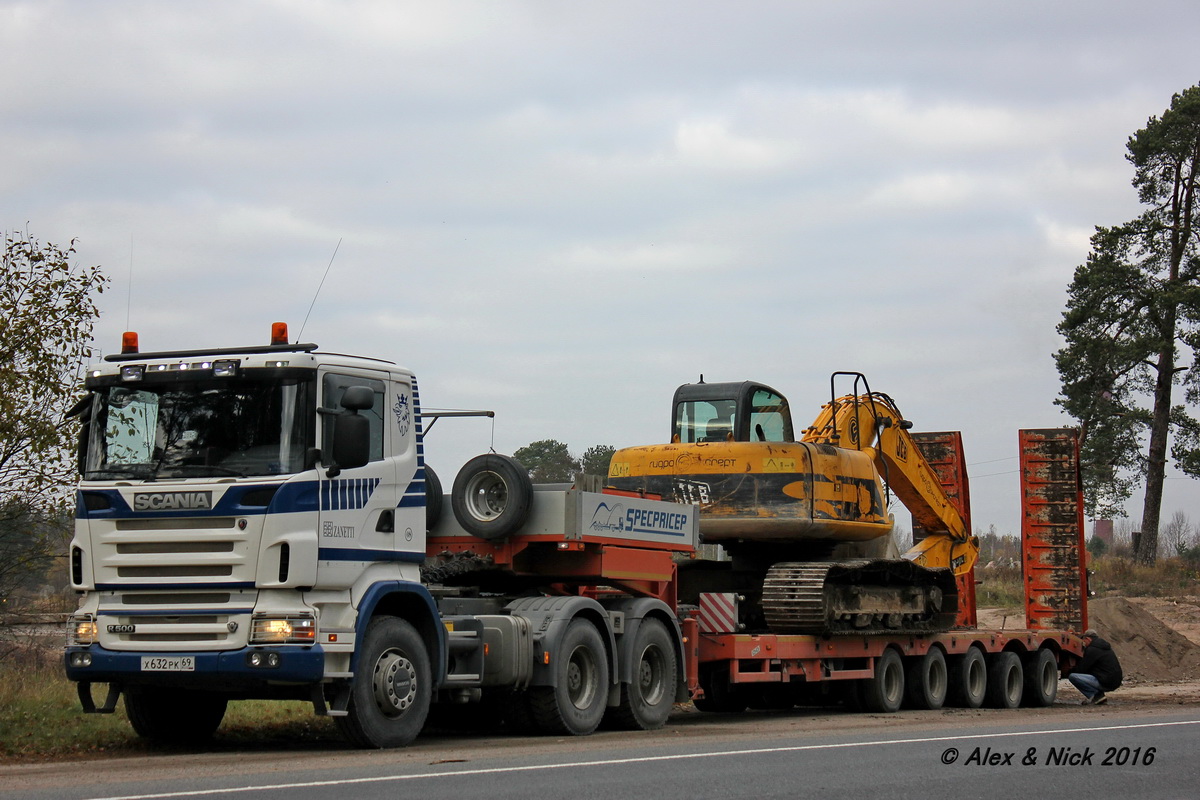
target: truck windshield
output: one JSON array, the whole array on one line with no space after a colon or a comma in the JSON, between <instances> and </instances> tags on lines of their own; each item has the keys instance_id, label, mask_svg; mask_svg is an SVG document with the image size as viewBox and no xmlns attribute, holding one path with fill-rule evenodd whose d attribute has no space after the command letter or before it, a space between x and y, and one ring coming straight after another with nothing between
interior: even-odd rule
<instances>
[{"instance_id":1,"label":"truck windshield","mask_svg":"<svg viewBox=\"0 0 1200 800\"><path fill-rule=\"evenodd\" d=\"M314 444L313 381L274 378L260 379L244 374L238 377L207 378L163 384L114 385L97 388L87 432L84 477L90 479L141 479L276 475L302 471L306 452Z\"/></svg>"}]
</instances>

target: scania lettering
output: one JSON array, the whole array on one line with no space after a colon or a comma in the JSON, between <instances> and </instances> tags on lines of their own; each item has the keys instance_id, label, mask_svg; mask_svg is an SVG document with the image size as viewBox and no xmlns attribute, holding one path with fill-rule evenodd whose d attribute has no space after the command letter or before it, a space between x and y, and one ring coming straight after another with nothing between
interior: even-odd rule
<instances>
[{"instance_id":1,"label":"scania lettering","mask_svg":"<svg viewBox=\"0 0 1200 800\"><path fill-rule=\"evenodd\" d=\"M186 493L180 492L171 494L157 493L138 493L134 495L134 502L133 506L135 510L146 510L207 509L211 508L211 492L194 492Z\"/></svg>"},{"instance_id":2,"label":"scania lettering","mask_svg":"<svg viewBox=\"0 0 1200 800\"><path fill-rule=\"evenodd\" d=\"M706 387L714 413L701 440L697 422L671 444L619 452L607 477L582 478L571 488L532 485L528 471L513 459L488 451L459 468L448 493L426 460L426 437L434 420L466 412L423 412L415 374L389 361L321 352L314 344L289 343L285 325L275 324L269 346L140 353L135 334L88 372L82 400L76 526L67 561L80 604L68 622L65 667L86 713L111 713L122 699L136 733L158 741L193 744L214 734L231 699L300 699L334 720L351 743L370 748L405 746L435 717L546 735L586 735L601 725L632 730L664 726L675 703L692 700L701 711L735 711L841 701L848 707L894 712L908 696L916 706L1050 704L1060 670L1079 656L1087 606L1081 594L1055 599L1046 614L1071 610L1073 618L1034 618L1046 596L1082 579L1068 556L1082 547L1082 519L1075 529L1077 449L1069 433L1043 431L1022 440L1022 456L1057 459L1053 468L1029 468L1063 483L1026 482L1066 506L1050 516L1063 530L1027 533L1028 630L975 630L971 561L952 561L971 593L954 589L955 576L889 567L872 579L916 584L896 593L868 582L818 595L787 594L818 568L837 576L831 564L777 563L846 540L876 538L890 497L876 480L813 474L813 463L863 461L823 442L775 443L783 400L774 396L742 417L716 419L716 410L739 411L738 403ZM815 512L783 521L751 506L771 490ZM966 518L965 468L960 449L938 474ZM732 558L697 558L705 526ZM813 597L836 609L837 619L796 619L783 612L806 614ZM932 610L951 612L952 625L911 628ZM858 613L852 605L892 603L894 614ZM920 491L939 502L945 498L936 483ZM1038 572L1047 552L1054 554L1050 572ZM851 511L870 520L840 520ZM915 445L907 456L925 464Z\"/></svg>"}]
</instances>

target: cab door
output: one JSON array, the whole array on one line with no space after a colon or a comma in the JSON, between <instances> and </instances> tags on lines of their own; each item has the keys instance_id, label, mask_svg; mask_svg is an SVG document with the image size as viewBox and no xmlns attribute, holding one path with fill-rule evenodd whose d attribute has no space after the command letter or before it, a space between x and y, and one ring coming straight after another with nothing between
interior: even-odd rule
<instances>
[{"instance_id":1,"label":"cab door","mask_svg":"<svg viewBox=\"0 0 1200 800\"><path fill-rule=\"evenodd\" d=\"M397 478L394 459L388 457L392 450L393 427L387 424L388 374L378 371L327 366L319 372L320 441L324 464L319 473L318 502L318 587L343 587L353 583L369 562L393 561L394 537L394 511L398 498ZM370 432L369 461L361 467L342 469L331 477L329 473L334 417L348 412L340 404L346 388L363 385L371 390L374 397L373 407L356 412L368 419Z\"/></svg>"}]
</instances>

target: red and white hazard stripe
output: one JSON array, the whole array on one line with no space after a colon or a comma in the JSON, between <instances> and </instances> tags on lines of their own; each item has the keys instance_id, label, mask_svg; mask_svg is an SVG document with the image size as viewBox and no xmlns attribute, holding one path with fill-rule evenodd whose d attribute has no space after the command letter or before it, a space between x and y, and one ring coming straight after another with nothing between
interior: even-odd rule
<instances>
[{"instance_id":1,"label":"red and white hazard stripe","mask_svg":"<svg viewBox=\"0 0 1200 800\"><path fill-rule=\"evenodd\" d=\"M737 595L733 593L701 593L699 599L699 615L698 619L700 631L704 633L716 633L737 632Z\"/></svg>"}]
</instances>

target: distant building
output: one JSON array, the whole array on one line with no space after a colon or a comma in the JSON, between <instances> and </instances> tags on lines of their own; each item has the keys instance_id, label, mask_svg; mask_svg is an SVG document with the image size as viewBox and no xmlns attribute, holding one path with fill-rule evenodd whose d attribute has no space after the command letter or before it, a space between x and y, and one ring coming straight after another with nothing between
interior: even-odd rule
<instances>
[{"instance_id":1,"label":"distant building","mask_svg":"<svg viewBox=\"0 0 1200 800\"><path fill-rule=\"evenodd\" d=\"M1112 519L1098 519L1094 521L1093 535L1102 541L1107 545L1112 546L1114 534L1114 524Z\"/></svg>"}]
</instances>

